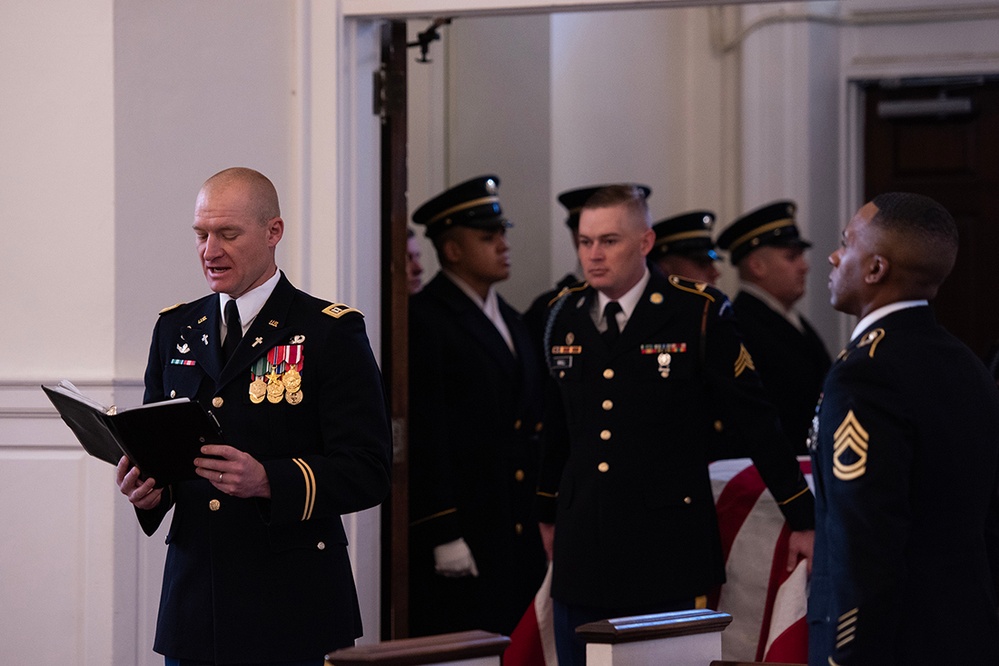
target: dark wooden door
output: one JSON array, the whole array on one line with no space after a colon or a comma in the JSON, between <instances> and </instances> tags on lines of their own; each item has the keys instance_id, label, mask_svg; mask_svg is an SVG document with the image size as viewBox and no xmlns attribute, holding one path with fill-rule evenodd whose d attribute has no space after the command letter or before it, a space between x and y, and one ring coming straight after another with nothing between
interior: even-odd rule
<instances>
[{"instance_id":1,"label":"dark wooden door","mask_svg":"<svg viewBox=\"0 0 999 666\"><path fill-rule=\"evenodd\" d=\"M962 238L956 267L933 303L938 320L982 356L999 336L999 309L994 302L999 296L999 123L999 79L982 77L916 82L871 83L865 89L865 201L887 191L911 191L936 199L954 215Z\"/></svg>"},{"instance_id":2,"label":"dark wooden door","mask_svg":"<svg viewBox=\"0 0 999 666\"><path fill-rule=\"evenodd\" d=\"M408 294L406 264L407 222L407 183L406 152L407 130L406 86L406 24L400 20L383 23L381 65L377 75L375 109L380 114L382 126L381 138L382 338L381 352L383 376L387 385L393 430L392 488L389 500L382 505L381 601L382 615L381 640L408 637L408 446Z\"/></svg>"}]
</instances>

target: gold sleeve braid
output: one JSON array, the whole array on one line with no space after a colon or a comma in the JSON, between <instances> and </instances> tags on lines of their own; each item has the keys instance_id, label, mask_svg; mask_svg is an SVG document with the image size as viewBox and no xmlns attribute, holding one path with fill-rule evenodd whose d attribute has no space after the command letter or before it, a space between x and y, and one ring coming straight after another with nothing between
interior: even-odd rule
<instances>
[{"instance_id":1,"label":"gold sleeve braid","mask_svg":"<svg viewBox=\"0 0 999 666\"><path fill-rule=\"evenodd\" d=\"M410 523L410 527L416 526L430 521L434 519L442 517L446 515L457 513L457 508L450 508L425 517L415 520Z\"/></svg>"},{"instance_id":2,"label":"gold sleeve braid","mask_svg":"<svg viewBox=\"0 0 999 666\"><path fill-rule=\"evenodd\" d=\"M316 491L316 482L314 474L311 468L303 459L295 458L293 462L298 465L303 474L305 486L305 498L303 514L301 520L305 521L310 519L314 510Z\"/></svg>"}]
</instances>

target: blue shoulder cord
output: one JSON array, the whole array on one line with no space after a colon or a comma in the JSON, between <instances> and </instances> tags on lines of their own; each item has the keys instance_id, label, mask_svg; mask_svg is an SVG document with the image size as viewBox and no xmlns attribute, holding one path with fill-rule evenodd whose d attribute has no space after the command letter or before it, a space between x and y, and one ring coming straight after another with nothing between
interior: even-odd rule
<instances>
[{"instance_id":1,"label":"blue shoulder cord","mask_svg":"<svg viewBox=\"0 0 999 666\"><path fill-rule=\"evenodd\" d=\"M571 291L567 288L557 299L551 309L547 318L544 330L543 337L544 352L546 364L550 374L552 374L552 357L550 341L552 331L556 317L567 300Z\"/></svg>"}]
</instances>

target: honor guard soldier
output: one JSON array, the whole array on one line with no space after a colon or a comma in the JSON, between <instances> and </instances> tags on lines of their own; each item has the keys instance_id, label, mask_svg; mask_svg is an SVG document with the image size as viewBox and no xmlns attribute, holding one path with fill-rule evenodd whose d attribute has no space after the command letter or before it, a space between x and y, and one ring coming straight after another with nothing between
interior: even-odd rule
<instances>
[{"instance_id":1,"label":"honor guard soldier","mask_svg":"<svg viewBox=\"0 0 999 666\"><path fill-rule=\"evenodd\" d=\"M649 256L657 267L667 276L674 275L681 276L695 282L701 282L713 286L721 274L716 265L720 258L715 249L715 244L712 238L712 229L715 219L715 214L709 211L692 211L662 220L653 225L656 241Z\"/></svg>"},{"instance_id":2,"label":"honor guard soldier","mask_svg":"<svg viewBox=\"0 0 999 666\"><path fill-rule=\"evenodd\" d=\"M999 618L996 593L999 570L999 392L985 366L965 345L937 324L929 304L955 264L959 243L957 227L949 212L932 200L912 193L881 194L859 209L843 232L841 245L830 256L829 286L833 308L859 319L850 340L826 377L811 444L816 500L815 557L808 604L810 666L870 664L904 664L908 666L999 663Z\"/></svg>"},{"instance_id":3,"label":"honor guard soldier","mask_svg":"<svg viewBox=\"0 0 999 666\"><path fill-rule=\"evenodd\" d=\"M527 330L519 315L497 294L494 285L508 278L510 270L509 248L505 236L509 225L500 206L497 177L488 174L457 184L416 209L412 221L423 226L436 251L442 269L410 302L409 364L410 462L410 634L423 635L478 629L509 635L533 598L545 574L546 563L532 507L540 454L542 368Z\"/></svg>"},{"instance_id":4,"label":"honor guard soldier","mask_svg":"<svg viewBox=\"0 0 999 666\"><path fill-rule=\"evenodd\" d=\"M422 287L422 281L423 267L421 261L422 252L420 246L419 240L411 228L407 228L406 263L407 288L410 295L419 291Z\"/></svg>"},{"instance_id":5,"label":"honor guard soldier","mask_svg":"<svg viewBox=\"0 0 999 666\"><path fill-rule=\"evenodd\" d=\"M573 273L568 273L559 281L554 289L544 292L535 299L524 314L524 319L537 343L537 349L542 350L542 340L546 314L549 306L556 296L565 289L577 284L581 280ZM590 196L608 185L596 185L564 191L558 195L557 199L566 210L568 214L565 223L570 231L574 250L578 245L578 235L579 215L584 205ZM651 194L651 188L644 185L639 185L647 199Z\"/></svg>"},{"instance_id":6,"label":"honor guard soldier","mask_svg":"<svg viewBox=\"0 0 999 666\"><path fill-rule=\"evenodd\" d=\"M718 247L729 252L731 263L738 268L741 288L734 301L739 326L762 382L779 412L782 426L797 454L805 454L808 431L823 380L832 360L822 340L806 319L793 306L804 294L809 267L804 251L812 245L802 238L795 221L796 205L790 201L777 201L750 212L733 222L718 238ZM732 456L745 455L745 451L733 451Z\"/></svg>"},{"instance_id":7,"label":"honor guard soldier","mask_svg":"<svg viewBox=\"0 0 999 666\"><path fill-rule=\"evenodd\" d=\"M280 664L288 666L322 666L326 653L352 644L363 632L341 515L378 505L389 493L390 429L381 378L365 332L362 314L352 307L317 299L295 288L275 264L275 250L284 230L275 187L264 175L249 169L233 167L206 180L197 198L193 227L203 271L213 295L162 311L155 327L146 370L144 403L184 397L200 404L218 420L226 444L206 444L191 465L197 476L161 489L123 457L117 469L117 485L134 506L143 532L152 536L169 510L173 509L154 646L170 666L221 664Z\"/></svg>"},{"instance_id":8,"label":"honor guard soldier","mask_svg":"<svg viewBox=\"0 0 999 666\"><path fill-rule=\"evenodd\" d=\"M696 608L712 588L724 581L724 564L705 451L717 409L745 443L792 529L789 566L810 555L814 515L811 495L737 331L730 305L723 293L707 285L650 271L645 260L655 241L644 193L636 186L620 185L603 188L588 199L580 215L578 255L587 283L563 293L550 309L545 341L551 393L546 396L545 456L538 491L542 536L553 557L552 591L556 642L560 666L585 664L585 645L573 635L578 624L604 618Z\"/></svg>"}]
</instances>

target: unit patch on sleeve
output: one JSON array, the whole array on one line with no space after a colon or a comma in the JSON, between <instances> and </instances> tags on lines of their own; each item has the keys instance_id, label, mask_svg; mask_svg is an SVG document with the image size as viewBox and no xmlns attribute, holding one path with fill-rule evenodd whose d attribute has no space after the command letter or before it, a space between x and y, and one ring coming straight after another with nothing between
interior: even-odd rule
<instances>
[{"instance_id":1,"label":"unit patch on sleeve","mask_svg":"<svg viewBox=\"0 0 999 666\"><path fill-rule=\"evenodd\" d=\"M869 440L868 432L862 427L854 413L851 409L834 433L833 446L833 472L836 478L845 481L856 479L865 474L866 468Z\"/></svg>"}]
</instances>

